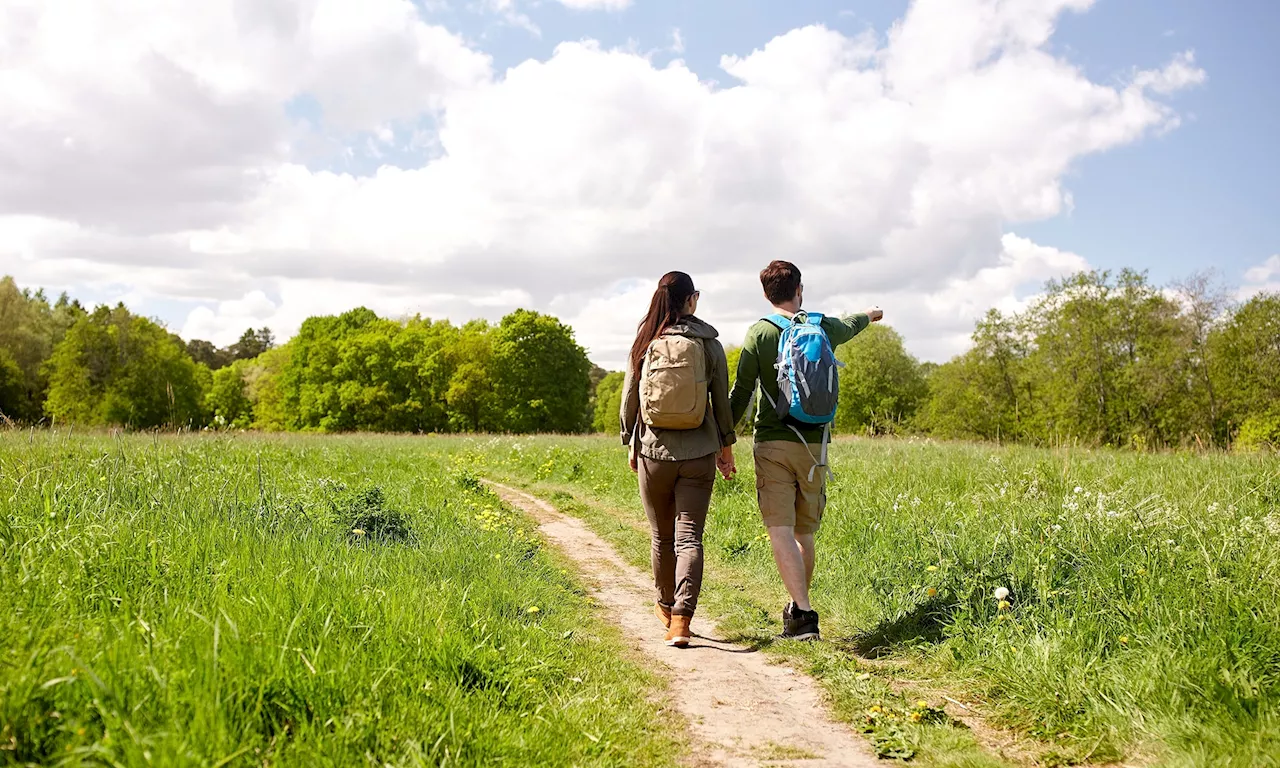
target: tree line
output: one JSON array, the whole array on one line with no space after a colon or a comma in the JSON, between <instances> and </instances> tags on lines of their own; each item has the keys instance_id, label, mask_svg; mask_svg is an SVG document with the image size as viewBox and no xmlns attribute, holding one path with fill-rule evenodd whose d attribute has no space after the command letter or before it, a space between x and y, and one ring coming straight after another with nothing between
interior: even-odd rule
<instances>
[{"instance_id":1,"label":"tree line","mask_svg":"<svg viewBox=\"0 0 1280 768\"><path fill-rule=\"evenodd\" d=\"M839 352L848 367L842 371L840 429L862 432L915 432L939 437L1052 444L1068 441L1137 449L1194 446L1280 447L1280 293L1262 293L1237 304L1205 274L1162 288L1152 284L1144 272L1085 271L1047 284L1042 295L1021 313L1005 314L992 309L976 324L970 349L942 365L921 364L907 354L893 329L873 327Z\"/></svg>"},{"instance_id":2,"label":"tree line","mask_svg":"<svg viewBox=\"0 0 1280 768\"><path fill-rule=\"evenodd\" d=\"M42 291L21 290L9 276L0 281L0 421L136 428L168 427L317 431L451 432L456 431L532 432L588 432L594 415L591 391L605 373L591 364L569 328L552 316L517 309L496 324L476 320L461 326L416 316L402 321L381 318L366 308L305 320L297 336L278 346L269 328L246 330L237 343L221 349L206 340L185 340L121 305L90 310L64 295L52 302Z\"/></svg>"},{"instance_id":3,"label":"tree line","mask_svg":"<svg viewBox=\"0 0 1280 768\"><path fill-rule=\"evenodd\" d=\"M24 423L51 422L144 429L176 426L324 432L616 432L623 376L592 365L570 328L551 316L519 309L495 324L477 320L462 325L426 318L386 319L365 308L306 320L296 337L279 346L268 328L247 329L238 342L222 349L205 340L185 340L121 305L88 309L64 295L53 301L6 278L0 282L0 419ZM970 350L941 365L916 361L893 328L875 324L837 352L844 367L836 431L848 434L924 434L945 438L1146 447L1280 445L1280 295L1264 293L1237 304L1203 275L1160 289L1142 273L1126 269L1118 273L1091 271L1048 282L1042 295L1020 314L991 311L975 326ZM739 350L726 350L733 371Z\"/></svg>"}]
</instances>

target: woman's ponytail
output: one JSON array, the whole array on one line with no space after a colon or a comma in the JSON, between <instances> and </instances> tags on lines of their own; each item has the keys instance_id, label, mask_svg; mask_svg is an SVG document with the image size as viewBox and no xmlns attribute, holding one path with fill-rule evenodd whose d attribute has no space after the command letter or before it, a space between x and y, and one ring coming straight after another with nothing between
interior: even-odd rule
<instances>
[{"instance_id":1,"label":"woman's ponytail","mask_svg":"<svg viewBox=\"0 0 1280 768\"><path fill-rule=\"evenodd\" d=\"M664 275L653 295L648 311L638 327L637 335L632 347L629 360L632 376L638 378L645 355L651 342L680 320L683 309L689 298L696 292L691 277L686 273L674 271Z\"/></svg>"}]
</instances>

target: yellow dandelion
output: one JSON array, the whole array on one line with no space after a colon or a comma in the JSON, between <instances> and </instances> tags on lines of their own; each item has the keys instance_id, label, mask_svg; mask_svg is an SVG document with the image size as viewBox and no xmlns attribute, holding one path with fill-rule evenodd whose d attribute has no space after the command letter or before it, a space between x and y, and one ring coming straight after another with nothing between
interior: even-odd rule
<instances>
[{"instance_id":1,"label":"yellow dandelion","mask_svg":"<svg viewBox=\"0 0 1280 768\"><path fill-rule=\"evenodd\" d=\"M1010 609L1011 605L1007 600L1001 600L998 604L998 610L1002 611L1006 611Z\"/></svg>"},{"instance_id":2,"label":"yellow dandelion","mask_svg":"<svg viewBox=\"0 0 1280 768\"><path fill-rule=\"evenodd\" d=\"M353 528L352 531L353 535L362 536L366 533L363 529L357 528Z\"/></svg>"},{"instance_id":3,"label":"yellow dandelion","mask_svg":"<svg viewBox=\"0 0 1280 768\"><path fill-rule=\"evenodd\" d=\"M916 704L917 708L924 709L928 707L926 700L919 700Z\"/></svg>"},{"instance_id":4,"label":"yellow dandelion","mask_svg":"<svg viewBox=\"0 0 1280 768\"><path fill-rule=\"evenodd\" d=\"M527 613L534 614L539 613L541 608L535 605L531 606L527 609Z\"/></svg>"},{"instance_id":5,"label":"yellow dandelion","mask_svg":"<svg viewBox=\"0 0 1280 768\"><path fill-rule=\"evenodd\" d=\"M1119 642L1123 645L1127 645L1130 639L1126 636L1120 636L1119 638Z\"/></svg>"},{"instance_id":6,"label":"yellow dandelion","mask_svg":"<svg viewBox=\"0 0 1280 768\"><path fill-rule=\"evenodd\" d=\"M913 712L910 716L911 721L917 723L921 722L922 718L922 714L919 712Z\"/></svg>"},{"instance_id":7,"label":"yellow dandelion","mask_svg":"<svg viewBox=\"0 0 1280 768\"><path fill-rule=\"evenodd\" d=\"M938 591L934 588L929 588L927 591L927 595L931 597L936 596Z\"/></svg>"},{"instance_id":8,"label":"yellow dandelion","mask_svg":"<svg viewBox=\"0 0 1280 768\"><path fill-rule=\"evenodd\" d=\"M939 568L935 565L931 565L926 568L927 573L928 572L936 572Z\"/></svg>"}]
</instances>

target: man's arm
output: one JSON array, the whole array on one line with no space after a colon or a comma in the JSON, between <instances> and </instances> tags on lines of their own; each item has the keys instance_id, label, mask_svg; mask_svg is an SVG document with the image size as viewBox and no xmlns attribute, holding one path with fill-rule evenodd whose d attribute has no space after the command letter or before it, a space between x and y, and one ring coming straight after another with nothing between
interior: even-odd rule
<instances>
[{"instance_id":1,"label":"man's arm","mask_svg":"<svg viewBox=\"0 0 1280 768\"><path fill-rule=\"evenodd\" d=\"M869 326L873 319L871 313L855 313L844 315L840 317L824 316L822 326L828 337L833 348L849 341ZM873 320L879 320L878 316Z\"/></svg>"},{"instance_id":2,"label":"man's arm","mask_svg":"<svg viewBox=\"0 0 1280 768\"><path fill-rule=\"evenodd\" d=\"M754 394L759 373L759 363L754 338L749 334L741 351L733 386L729 396L731 411L732 422L735 426L740 423L750 404Z\"/></svg>"},{"instance_id":3,"label":"man's arm","mask_svg":"<svg viewBox=\"0 0 1280 768\"><path fill-rule=\"evenodd\" d=\"M705 344L711 359L710 393L712 410L722 447L731 446L736 442L735 421L732 420L732 410L730 406L727 361L723 347L718 341L711 339Z\"/></svg>"}]
</instances>

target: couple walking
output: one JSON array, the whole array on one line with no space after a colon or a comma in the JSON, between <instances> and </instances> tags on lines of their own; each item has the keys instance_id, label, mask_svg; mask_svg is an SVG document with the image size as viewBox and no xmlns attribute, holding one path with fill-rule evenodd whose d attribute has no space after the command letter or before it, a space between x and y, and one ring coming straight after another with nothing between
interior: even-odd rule
<instances>
[{"instance_id":1,"label":"couple walking","mask_svg":"<svg viewBox=\"0 0 1280 768\"><path fill-rule=\"evenodd\" d=\"M758 504L782 581L791 598L783 612L783 638L803 640L819 638L818 615L808 599L814 570L815 537L824 514L827 446L838 393L834 349L883 316L878 309L837 319L802 310L803 286L799 269L787 261L773 261L760 274L761 286L773 312L748 329L731 392L725 352L713 327L696 317L699 294L688 274L673 271L662 277L630 352L621 408L622 441L629 447L630 468L638 474L640 493L651 527L651 558L657 595L655 613L668 629L666 643L681 647L688 645L703 574L703 534L717 468L726 480L737 471L733 451L736 424L742 419L759 384L760 397L755 418L754 461Z\"/></svg>"}]
</instances>

